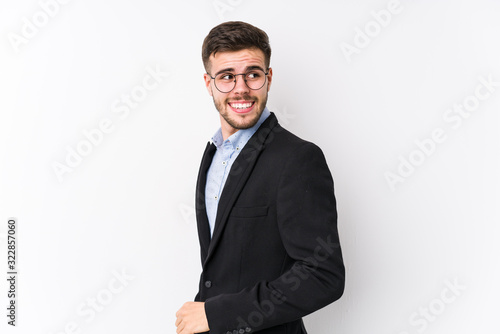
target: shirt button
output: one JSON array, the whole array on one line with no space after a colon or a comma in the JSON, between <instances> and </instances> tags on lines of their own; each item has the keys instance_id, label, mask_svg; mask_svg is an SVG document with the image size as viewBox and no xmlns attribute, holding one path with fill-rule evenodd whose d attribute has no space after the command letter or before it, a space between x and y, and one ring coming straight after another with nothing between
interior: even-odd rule
<instances>
[{"instance_id":1,"label":"shirt button","mask_svg":"<svg viewBox=\"0 0 500 334\"><path fill-rule=\"evenodd\" d=\"M205 282L205 287L210 288L212 286L212 282L208 280L206 281Z\"/></svg>"},{"instance_id":2,"label":"shirt button","mask_svg":"<svg viewBox=\"0 0 500 334\"><path fill-rule=\"evenodd\" d=\"M223 165L225 166L227 162L225 161L223 161L222 164Z\"/></svg>"},{"instance_id":3,"label":"shirt button","mask_svg":"<svg viewBox=\"0 0 500 334\"><path fill-rule=\"evenodd\" d=\"M218 198L217 194L215 197L214 195L214 199L217 200Z\"/></svg>"}]
</instances>

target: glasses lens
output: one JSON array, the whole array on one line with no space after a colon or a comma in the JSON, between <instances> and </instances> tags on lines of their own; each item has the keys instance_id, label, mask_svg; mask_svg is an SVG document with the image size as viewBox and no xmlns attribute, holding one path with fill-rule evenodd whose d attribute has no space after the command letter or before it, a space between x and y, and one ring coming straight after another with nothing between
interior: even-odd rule
<instances>
[{"instance_id":1,"label":"glasses lens","mask_svg":"<svg viewBox=\"0 0 500 334\"><path fill-rule=\"evenodd\" d=\"M252 70L254 71L247 72L245 76L245 81L247 85L250 89L257 90L261 88L262 88L265 83L266 77L264 72L260 70Z\"/></svg>"},{"instance_id":2,"label":"glasses lens","mask_svg":"<svg viewBox=\"0 0 500 334\"><path fill-rule=\"evenodd\" d=\"M220 91L224 93L229 92L235 87L235 78L234 74L228 73L220 73L215 79L215 84L216 86Z\"/></svg>"},{"instance_id":3,"label":"glasses lens","mask_svg":"<svg viewBox=\"0 0 500 334\"><path fill-rule=\"evenodd\" d=\"M253 70L243 74L246 85L253 90L257 90L263 87L265 83L266 78L266 74L261 70ZM233 90L236 84L236 79L237 75L230 73L222 73L217 75L215 79L215 85L221 92L225 93L229 92Z\"/></svg>"}]
</instances>

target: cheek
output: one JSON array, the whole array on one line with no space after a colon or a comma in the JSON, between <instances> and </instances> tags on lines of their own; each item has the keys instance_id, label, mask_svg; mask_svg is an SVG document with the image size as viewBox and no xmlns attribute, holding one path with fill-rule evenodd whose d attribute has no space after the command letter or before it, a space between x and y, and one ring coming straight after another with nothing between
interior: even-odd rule
<instances>
[{"instance_id":1,"label":"cheek","mask_svg":"<svg viewBox=\"0 0 500 334\"><path fill-rule=\"evenodd\" d=\"M213 95L212 96L215 102L219 104L220 105L222 105L226 103L226 98L217 92L213 91Z\"/></svg>"}]
</instances>

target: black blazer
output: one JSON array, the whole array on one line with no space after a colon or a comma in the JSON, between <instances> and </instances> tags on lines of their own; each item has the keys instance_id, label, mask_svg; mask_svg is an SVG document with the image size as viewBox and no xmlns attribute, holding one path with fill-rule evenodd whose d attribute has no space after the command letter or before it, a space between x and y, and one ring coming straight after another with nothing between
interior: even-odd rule
<instances>
[{"instance_id":1,"label":"black blazer","mask_svg":"<svg viewBox=\"0 0 500 334\"><path fill-rule=\"evenodd\" d=\"M211 334L241 334L257 332L271 334L305 333L302 317L337 300L343 294L345 273L338 236L336 205L332 178L322 151L315 145L301 139L279 126L275 115L271 113L248 142L233 164L220 198L213 235L211 240L205 204L205 194L206 174L216 149L213 144L208 143L201 164L196 187L196 213L201 250L202 272L196 301L204 301Z\"/></svg>"}]
</instances>

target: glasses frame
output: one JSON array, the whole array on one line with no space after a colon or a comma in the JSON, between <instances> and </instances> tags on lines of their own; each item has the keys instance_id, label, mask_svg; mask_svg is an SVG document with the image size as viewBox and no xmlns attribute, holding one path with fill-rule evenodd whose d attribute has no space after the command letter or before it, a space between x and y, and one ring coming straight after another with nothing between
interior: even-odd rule
<instances>
[{"instance_id":1,"label":"glasses frame","mask_svg":"<svg viewBox=\"0 0 500 334\"><path fill-rule=\"evenodd\" d=\"M214 82L214 85L219 92L224 93L229 93L235 89L237 81L237 76L242 76L246 86L250 89L253 90L258 90L262 88L265 84L267 80L267 77L269 73L269 68L267 68L267 72L259 68L251 70L250 70L244 73L236 74L231 74L234 75L234 84L232 89L226 92L218 88L215 82L216 77L212 77L209 73L207 73ZM245 77L249 72L255 71L256 70L262 71L265 75L265 79L264 82L261 87L260 87L256 89L252 88L249 86Z\"/></svg>"}]
</instances>

